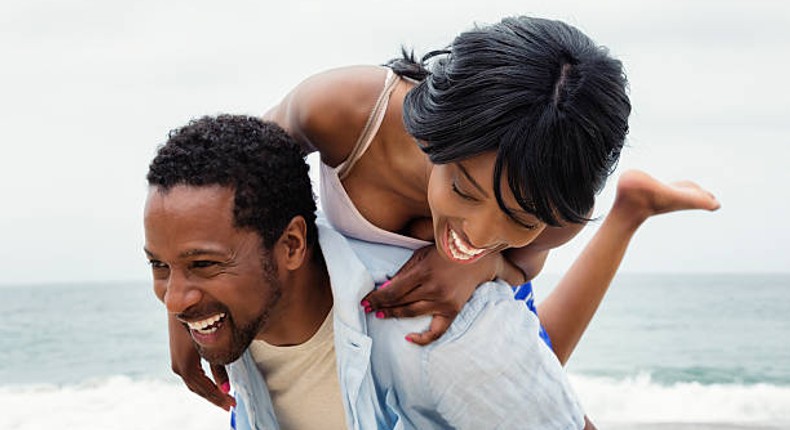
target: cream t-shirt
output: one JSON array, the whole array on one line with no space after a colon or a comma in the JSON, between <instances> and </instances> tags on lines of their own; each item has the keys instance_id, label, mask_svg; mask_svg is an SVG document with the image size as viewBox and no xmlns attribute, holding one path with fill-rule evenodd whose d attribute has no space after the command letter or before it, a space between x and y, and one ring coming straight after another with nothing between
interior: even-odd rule
<instances>
[{"instance_id":1,"label":"cream t-shirt","mask_svg":"<svg viewBox=\"0 0 790 430\"><path fill-rule=\"evenodd\" d=\"M334 346L333 325L333 313L331 309L326 318L314 336L300 345L281 347L269 344L262 340L254 340L250 347L251 354L267 384L273 404L275 413L282 430L319 430L346 429L345 417L338 378Z\"/></svg>"}]
</instances>

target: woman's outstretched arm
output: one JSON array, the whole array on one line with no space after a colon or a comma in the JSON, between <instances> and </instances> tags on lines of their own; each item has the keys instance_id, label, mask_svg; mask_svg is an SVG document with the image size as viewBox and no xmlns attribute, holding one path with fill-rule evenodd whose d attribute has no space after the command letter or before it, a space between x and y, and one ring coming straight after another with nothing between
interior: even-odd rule
<instances>
[{"instance_id":1,"label":"woman's outstretched arm","mask_svg":"<svg viewBox=\"0 0 790 430\"><path fill-rule=\"evenodd\" d=\"M618 182L617 195L613 207L594 236L552 292L538 307L541 322L551 338L555 353L562 364L566 363L596 311L621 263L632 237L641 225L652 216L681 210L700 209L712 211L719 208L719 203L711 193L689 181L665 184L641 171L628 171L623 174Z\"/></svg>"}]
</instances>

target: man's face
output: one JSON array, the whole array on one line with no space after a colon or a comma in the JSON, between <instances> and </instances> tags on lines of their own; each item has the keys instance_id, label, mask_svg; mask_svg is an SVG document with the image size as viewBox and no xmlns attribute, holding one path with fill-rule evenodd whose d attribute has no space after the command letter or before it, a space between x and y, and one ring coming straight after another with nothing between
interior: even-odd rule
<instances>
[{"instance_id":1,"label":"man's face","mask_svg":"<svg viewBox=\"0 0 790 430\"><path fill-rule=\"evenodd\" d=\"M152 267L155 293L168 309L188 330L202 357L214 364L226 364L238 359L251 342L265 327L281 296L281 284L276 275L276 264L270 253L263 251L260 235L254 231L237 229L233 224L234 191L230 188L217 186L188 186L178 185L165 192L155 186L150 189L144 212L145 236L145 250Z\"/></svg>"}]
</instances>

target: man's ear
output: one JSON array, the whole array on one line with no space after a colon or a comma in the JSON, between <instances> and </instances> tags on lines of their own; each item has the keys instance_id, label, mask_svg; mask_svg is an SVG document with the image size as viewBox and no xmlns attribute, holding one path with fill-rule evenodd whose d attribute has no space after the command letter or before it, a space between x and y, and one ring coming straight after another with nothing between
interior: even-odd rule
<instances>
[{"instance_id":1,"label":"man's ear","mask_svg":"<svg viewBox=\"0 0 790 430\"><path fill-rule=\"evenodd\" d=\"M278 240L275 246L277 249L278 266L290 271L296 270L302 266L307 255L307 228L305 219L300 214L291 219Z\"/></svg>"}]
</instances>

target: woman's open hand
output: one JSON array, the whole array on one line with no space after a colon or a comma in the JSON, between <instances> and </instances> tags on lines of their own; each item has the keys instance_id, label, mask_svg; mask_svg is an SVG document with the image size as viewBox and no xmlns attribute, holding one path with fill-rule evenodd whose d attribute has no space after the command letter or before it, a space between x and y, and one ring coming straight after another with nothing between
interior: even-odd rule
<instances>
[{"instance_id":1,"label":"woman's open hand","mask_svg":"<svg viewBox=\"0 0 790 430\"><path fill-rule=\"evenodd\" d=\"M460 264L449 261L441 256L434 245L429 245L415 251L411 258L405 263L393 278L368 294L362 302L367 312L374 312L377 318L398 317L411 317L430 314L433 318L427 331L408 334L407 339L419 345L429 344L444 334L464 305L471 297L478 285L496 278L502 270L503 263L508 264L499 253L488 255L471 264Z\"/></svg>"}]
</instances>

